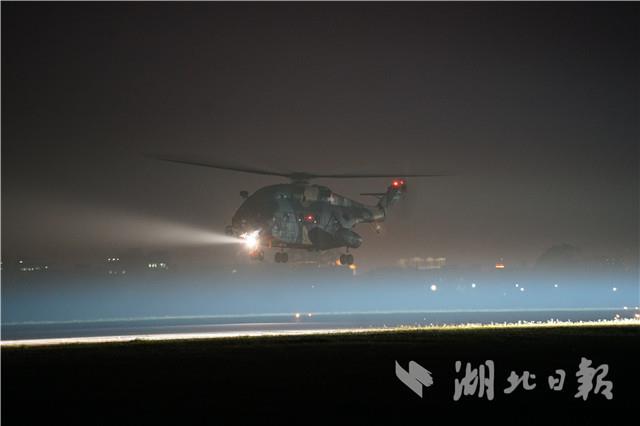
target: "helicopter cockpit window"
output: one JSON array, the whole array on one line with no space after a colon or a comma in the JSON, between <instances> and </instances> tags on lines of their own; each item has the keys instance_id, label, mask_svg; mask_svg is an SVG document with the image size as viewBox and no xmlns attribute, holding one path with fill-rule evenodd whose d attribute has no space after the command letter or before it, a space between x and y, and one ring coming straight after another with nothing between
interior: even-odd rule
<instances>
[{"instance_id":1,"label":"helicopter cockpit window","mask_svg":"<svg viewBox=\"0 0 640 426\"><path fill-rule=\"evenodd\" d=\"M291 198L293 198L295 200L302 200L304 193L302 189L296 188L291 191Z\"/></svg>"},{"instance_id":2,"label":"helicopter cockpit window","mask_svg":"<svg viewBox=\"0 0 640 426\"><path fill-rule=\"evenodd\" d=\"M315 201L319 199L319 188L315 186L307 186L304 191L303 200L304 201Z\"/></svg>"},{"instance_id":3,"label":"helicopter cockpit window","mask_svg":"<svg viewBox=\"0 0 640 426\"><path fill-rule=\"evenodd\" d=\"M318 187L318 199L322 201L326 201L330 199L332 194L330 189L326 187Z\"/></svg>"},{"instance_id":4,"label":"helicopter cockpit window","mask_svg":"<svg viewBox=\"0 0 640 426\"><path fill-rule=\"evenodd\" d=\"M285 192L276 192L275 197L277 199L286 199L290 198L289 194Z\"/></svg>"}]
</instances>

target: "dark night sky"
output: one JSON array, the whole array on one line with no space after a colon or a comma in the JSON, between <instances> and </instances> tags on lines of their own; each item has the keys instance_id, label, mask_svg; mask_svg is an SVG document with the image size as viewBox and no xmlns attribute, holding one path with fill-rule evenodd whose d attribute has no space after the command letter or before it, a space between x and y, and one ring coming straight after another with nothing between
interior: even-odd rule
<instances>
[{"instance_id":1,"label":"dark night sky","mask_svg":"<svg viewBox=\"0 0 640 426\"><path fill-rule=\"evenodd\" d=\"M183 4L142 2L133 4L2 4L2 258L19 255L68 260L149 245L166 229L181 226L221 232L241 200L237 193L279 180L149 161L143 154L163 154L204 161L228 161L256 167L324 172L450 172L456 176L410 181L410 195L390 219L382 237L361 226L366 241L356 255L363 265L385 265L405 256L445 256L454 263L494 262L498 256L513 262L531 262L551 244L567 242L593 255L614 255L636 260L638 245L638 152L640 107L639 12L638 4L421 4L417 3ZM385 178L355 181L320 181L346 196L382 189L387 185ZM233 261L237 251L228 247L182 247L182 255L222 263ZM169 240L155 244L173 250Z\"/></svg>"}]
</instances>

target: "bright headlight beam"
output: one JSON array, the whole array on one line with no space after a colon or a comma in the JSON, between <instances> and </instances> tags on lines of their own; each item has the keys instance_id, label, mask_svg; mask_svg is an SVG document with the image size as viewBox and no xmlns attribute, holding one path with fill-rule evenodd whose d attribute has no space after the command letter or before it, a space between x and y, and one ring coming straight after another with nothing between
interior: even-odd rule
<instances>
[{"instance_id":1,"label":"bright headlight beam","mask_svg":"<svg viewBox=\"0 0 640 426\"><path fill-rule=\"evenodd\" d=\"M252 251L259 247L259 230L255 230L257 231L249 232L245 233L239 236L244 240L245 247L249 250Z\"/></svg>"}]
</instances>

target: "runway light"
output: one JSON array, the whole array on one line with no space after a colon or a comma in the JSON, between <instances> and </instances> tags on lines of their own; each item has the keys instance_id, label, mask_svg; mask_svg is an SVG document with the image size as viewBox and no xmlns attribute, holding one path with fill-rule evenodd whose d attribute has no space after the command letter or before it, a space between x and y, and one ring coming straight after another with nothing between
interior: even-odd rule
<instances>
[{"instance_id":1,"label":"runway light","mask_svg":"<svg viewBox=\"0 0 640 426\"><path fill-rule=\"evenodd\" d=\"M430 286L430 290L433 292L437 291L437 286L436 284L433 284Z\"/></svg>"},{"instance_id":2,"label":"runway light","mask_svg":"<svg viewBox=\"0 0 640 426\"><path fill-rule=\"evenodd\" d=\"M476 283L472 283L471 286L472 288L476 288Z\"/></svg>"},{"instance_id":3,"label":"runway light","mask_svg":"<svg viewBox=\"0 0 640 426\"><path fill-rule=\"evenodd\" d=\"M520 287L520 291L523 292L526 290L522 287L521 289Z\"/></svg>"},{"instance_id":4,"label":"runway light","mask_svg":"<svg viewBox=\"0 0 640 426\"><path fill-rule=\"evenodd\" d=\"M296 313L295 316L296 319L299 319L300 317L300 313Z\"/></svg>"},{"instance_id":5,"label":"runway light","mask_svg":"<svg viewBox=\"0 0 640 426\"><path fill-rule=\"evenodd\" d=\"M356 268L358 267L354 264L350 264L349 267L349 269L354 270L358 269Z\"/></svg>"},{"instance_id":6,"label":"runway light","mask_svg":"<svg viewBox=\"0 0 640 426\"><path fill-rule=\"evenodd\" d=\"M558 284L554 284L554 288L558 288Z\"/></svg>"},{"instance_id":7,"label":"runway light","mask_svg":"<svg viewBox=\"0 0 640 426\"><path fill-rule=\"evenodd\" d=\"M617 292L617 287L613 287L612 290L613 292Z\"/></svg>"},{"instance_id":8,"label":"runway light","mask_svg":"<svg viewBox=\"0 0 640 426\"><path fill-rule=\"evenodd\" d=\"M387 325L376 327L341 328L327 329L295 330L249 330L226 332L182 333L145 334L114 336L103 336L10 340L0 340L0 347L27 347L76 344L117 343L140 341L150 342L241 337L321 335L340 334L367 333L381 331L393 332L410 329L422 330L426 329L439 330L524 329L538 329L564 327L568 328L602 326L624 326L631 325L636 326L640 318L640 313L633 318L604 319L581 321L561 320L504 322L487 324L472 323L436 325L432 324L416 327L387 327Z\"/></svg>"}]
</instances>

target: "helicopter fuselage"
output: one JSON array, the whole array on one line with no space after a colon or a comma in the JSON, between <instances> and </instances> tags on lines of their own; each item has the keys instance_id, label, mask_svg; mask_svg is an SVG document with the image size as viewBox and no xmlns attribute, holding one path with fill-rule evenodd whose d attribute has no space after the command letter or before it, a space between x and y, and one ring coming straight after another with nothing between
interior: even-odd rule
<instances>
[{"instance_id":1,"label":"helicopter fuselage","mask_svg":"<svg viewBox=\"0 0 640 426\"><path fill-rule=\"evenodd\" d=\"M384 221L385 209L380 203L376 206L368 206L333 192L326 186L298 182L289 184L278 184L264 187L247 197L233 217L229 232L237 236L257 235L258 245L270 247L295 248L314 250L324 250L341 247L356 248L362 244L362 238L352 230L358 224ZM389 188L388 193L379 195L398 198L404 186L404 180L402 188Z\"/></svg>"},{"instance_id":2,"label":"helicopter fuselage","mask_svg":"<svg viewBox=\"0 0 640 426\"><path fill-rule=\"evenodd\" d=\"M383 173L312 173L301 171L281 171L227 164L161 157L153 157L159 160L187 165L268 176L276 176L290 179L291 183L266 186L258 190L250 196L246 190L239 193L245 200L233 216L231 225L225 227L226 234L242 238L253 259L264 260L264 254L260 247L277 247L282 249L275 254L275 262L286 263L289 257L284 248L298 248L312 250L324 250L345 247L347 253L340 256L339 263L354 268L353 255L348 253L349 248L358 248L362 243L362 237L352 230L358 223L376 223L385 220L388 211L401 197L407 188L405 179L397 178L397 174ZM378 203L374 206L369 206L332 192L328 187L309 183L310 180L323 178L340 179L384 178L395 178L384 193L368 193L360 195L370 195L378 197ZM441 174L414 174L405 174L405 177L428 177L445 176Z\"/></svg>"}]
</instances>

